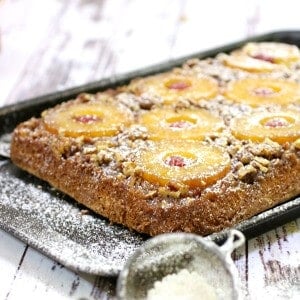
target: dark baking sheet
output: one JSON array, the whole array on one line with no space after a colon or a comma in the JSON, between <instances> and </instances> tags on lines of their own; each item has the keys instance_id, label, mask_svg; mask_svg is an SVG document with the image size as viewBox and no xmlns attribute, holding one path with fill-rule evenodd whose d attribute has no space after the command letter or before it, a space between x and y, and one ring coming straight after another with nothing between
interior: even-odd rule
<instances>
[{"instance_id":1,"label":"dark baking sheet","mask_svg":"<svg viewBox=\"0 0 300 300\"><path fill-rule=\"evenodd\" d=\"M0 156L0 227L16 236L25 242L73 270L102 275L117 275L132 252L144 242L147 237L129 230L121 226L111 224L105 219L90 212L65 195L53 189L46 183L15 167L9 159ZM6 134L11 132L18 123L34 115L38 117L41 111L60 102L71 99L81 92L93 93L127 83L133 78L161 72L180 65L189 58L194 57L202 58L215 55L221 52L228 52L250 41L273 41L291 43L300 46L300 31L287 31L270 33L227 45L223 47L195 54L124 75L106 79L64 91L28 100L0 109L0 148L5 149ZM300 198L298 197L254 217L235 226L249 238L257 235L286 222L300 216ZM207 237L218 242L222 240L227 231L223 231Z\"/></svg>"}]
</instances>

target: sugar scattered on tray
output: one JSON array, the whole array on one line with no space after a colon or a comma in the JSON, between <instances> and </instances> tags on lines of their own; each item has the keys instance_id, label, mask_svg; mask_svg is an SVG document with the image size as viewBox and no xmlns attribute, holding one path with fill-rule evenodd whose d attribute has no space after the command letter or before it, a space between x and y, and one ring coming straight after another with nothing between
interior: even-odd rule
<instances>
[{"instance_id":1,"label":"sugar scattered on tray","mask_svg":"<svg viewBox=\"0 0 300 300\"><path fill-rule=\"evenodd\" d=\"M52 188L47 184L25 172L20 171L7 160L0 164L0 226L12 233L31 245L57 260L66 266L82 271L107 275L117 274L127 259L145 240L142 236L132 232L121 226L116 225L112 226L107 220L90 212L65 195Z\"/></svg>"}]
</instances>

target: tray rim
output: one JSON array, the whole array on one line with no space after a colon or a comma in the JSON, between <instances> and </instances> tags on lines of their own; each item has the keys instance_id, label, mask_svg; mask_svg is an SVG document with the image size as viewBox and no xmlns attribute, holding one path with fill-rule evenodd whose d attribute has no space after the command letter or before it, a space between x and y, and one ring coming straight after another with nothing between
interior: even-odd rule
<instances>
[{"instance_id":1,"label":"tray rim","mask_svg":"<svg viewBox=\"0 0 300 300\"><path fill-rule=\"evenodd\" d=\"M216 55L221 52L227 52L239 47L247 42L256 41L274 41L290 35L298 35L300 44L300 30L287 31L277 31L265 33L240 40L204 51L194 53L140 69L132 71L74 87L40 96L20 101L14 104L11 104L0 107L0 125L3 117L14 116L19 113L21 119L16 122L13 126L22 121L22 113L30 110L34 107L39 107L39 111L56 104L73 98L77 95L84 92L91 93L107 89L111 87L115 87L126 83L132 79L137 77L141 77L168 70L180 65L187 60L193 58L203 58ZM245 233L247 238L251 238L257 235L256 227L251 226L251 221L255 221L259 222L264 220L262 216L267 214L271 214L267 222L272 221L272 226L266 226L266 221L262 222L259 226L265 226L263 229L258 231L258 235L282 224L291 219L288 213L291 212L292 217L296 217L300 215L300 197L296 197L261 213L242 222L231 228L226 229L208 236L205 238L213 240L218 243L222 243L226 236L228 231L233 228L238 229ZM88 272L79 267L68 264L56 256L35 245L30 239L7 224L3 224L2 220L0 220L0 227L34 248L69 268L75 271L85 272L96 275L114 276L118 274L109 274L101 272ZM282 207L287 208L282 222L278 221L278 216ZM9 127L1 126L0 127L0 135L10 132ZM24 119L28 118L27 114Z\"/></svg>"}]
</instances>

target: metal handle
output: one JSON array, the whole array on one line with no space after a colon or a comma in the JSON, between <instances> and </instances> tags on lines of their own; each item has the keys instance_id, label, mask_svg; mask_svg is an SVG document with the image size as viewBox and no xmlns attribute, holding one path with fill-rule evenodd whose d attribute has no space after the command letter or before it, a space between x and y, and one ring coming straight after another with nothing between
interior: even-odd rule
<instances>
[{"instance_id":1,"label":"metal handle","mask_svg":"<svg viewBox=\"0 0 300 300\"><path fill-rule=\"evenodd\" d=\"M245 240L245 237L242 232L233 229L229 231L227 239L224 243L224 244L220 246L220 248L221 252L225 254L225 256L226 256L230 255L233 251L234 250L244 244Z\"/></svg>"},{"instance_id":2,"label":"metal handle","mask_svg":"<svg viewBox=\"0 0 300 300\"><path fill-rule=\"evenodd\" d=\"M0 136L0 156L6 158L10 158L10 150L11 134L2 134L4 135Z\"/></svg>"}]
</instances>

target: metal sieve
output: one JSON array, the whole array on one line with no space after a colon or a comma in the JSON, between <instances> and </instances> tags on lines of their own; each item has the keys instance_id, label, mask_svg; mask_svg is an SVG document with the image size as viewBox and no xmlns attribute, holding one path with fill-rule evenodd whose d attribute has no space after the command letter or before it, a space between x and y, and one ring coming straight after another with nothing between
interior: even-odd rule
<instances>
[{"instance_id":1,"label":"metal sieve","mask_svg":"<svg viewBox=\"0 0 300 300\"><path fill-rule=\"evenodd\" d=\"M118 278L117 285L117 299L124 300L146 299L147 293L153 287L155 282L162 280L165 276L177 273L184 269L190 272L197 272L215 292L217 299L242 299L241 285L237 270L231 258L232 251L242 245L245 240L244 235L239 231L230 229L226 241L220 246L209 240L194 234L184 233L177 233L163 234L150 239L131 256L126 263Z\"/></svg>"}]
</instances>

